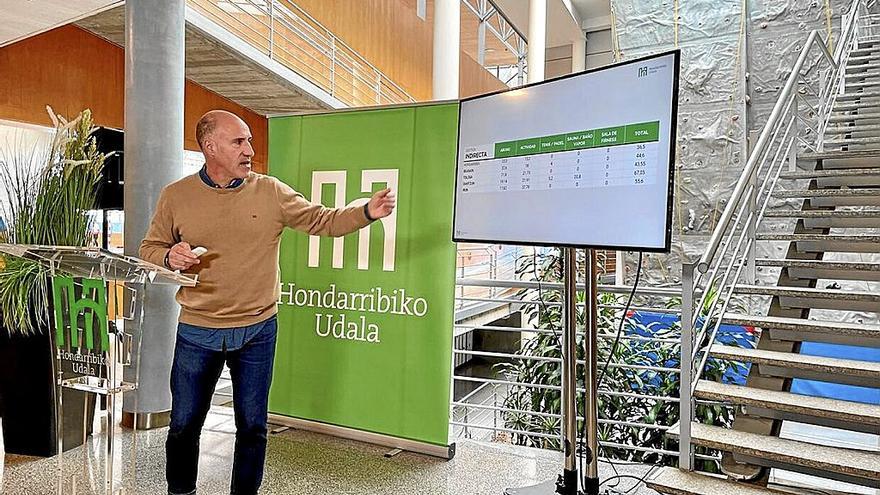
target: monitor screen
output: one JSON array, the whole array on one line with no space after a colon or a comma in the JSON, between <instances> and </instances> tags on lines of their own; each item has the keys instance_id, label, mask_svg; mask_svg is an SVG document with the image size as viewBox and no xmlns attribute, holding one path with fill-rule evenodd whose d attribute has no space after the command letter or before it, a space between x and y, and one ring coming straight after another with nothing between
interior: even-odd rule
<instances>
[{"instance_id":1,"label":"monitor screen","mask_svg":"<svg viewBox=\"0 0 880 495\"><path fill-rule=\"evenodd\" d=\"M680 52L674 51L467 100L461 102L453 232L455 241L569 246L648 251L669 251L671 233L672 187Z\"/></svg>"}]
</instances>

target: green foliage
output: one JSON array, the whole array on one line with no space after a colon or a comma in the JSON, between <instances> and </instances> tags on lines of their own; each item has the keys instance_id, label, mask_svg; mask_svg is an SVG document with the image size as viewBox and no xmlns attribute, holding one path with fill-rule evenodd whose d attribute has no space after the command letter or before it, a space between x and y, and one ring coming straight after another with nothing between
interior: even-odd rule
<instances>
[{"instance_id":1,"label":"green foliage","mask_svg":"<svg viewBox=\"0 0 880 495\"><path fill-rule=\"evenodd\" d=\"M84 110L72 122L56 115L47 107L56 129L52 143L45 148L35 146L30 149L5 149L0 160L0 180L8 199L3 212L7 225L6 242L18 244L32 244L66 246L85 246L95 243L89 236L90 219L87 212L96 205L96 184L100 179L105 156L98 152L94 135L95 128L89 110ZM0 306L5 327L9 333L31 334L37 331L41 322L48 322L48 273L38 263L6 255L3 260L5 265L0 273Z\"/></svg>"},{"instance_id":2,"label":"green foliage","mask_svg":"<svg viewBox=\"0 0 880 495\"><path fill-rule=\"evenodd\" d=\"M523 386L510 386L503 407L524 412L506 412L502 414L506 429L549 435L553 438L515 432L511 437L514 444L548 449L561 450L559 435L560 419L530 415L526 412L561 414L561 391ZM629 319L625 323L625 333L652 334L651 340L620 339L611 362L640 366L678 368L680 361L680 321L664 327L654 323L646 327ZM543 289L535 296L523 296L541 300L542 304L525 305L523 310L529 322L536 328L554 330L553 334L537 333L523 340L520 355L561 359L561 307L546 304L562 302L561 291ZM671 426L679 421L679 403L650 398L600 394L598 401L599 418L613 421ZM602 389L651 396L677 398L679 394L679 374L662 371L625 368L610 366ZM603 442L676 451L677 444L665 436L665 430L619 424L599 423L599 438ZM561 386L561 367L555 362L525 359L496 365L495 370L502 379L513 382ZM561 279L560 258L554 251L548 254L523 257L518 264L518 274L525 278L534 278L547 282L557 282ZM599 296L598 330L600 335L614 335L617 331L622 311L607 306L623 306L627 298L623 296L603 292ZM653 464L675 464L675 457L615 447L601 447L601 456L610 458ZM718 405L709 406L699 405L695 412L697 419L704 423L728 427L734 418L732 408ZM710 359L702 375L704 379L719 380L728 368L738 363ZM599 338L598 343L598 361L600 368L612 350L613 338ZM582 335L577 340L578 361L586 358ZM706 471L717 471L716 463L702 461L696 467ZM583 416L584 394L578 394L577 403L578 415ZM584 325L584 311L578 311L578 331L582 332ZM577 365L579 381L584 375L583 365ZM583 303L583 293L578 293L578 301ZM710 295L706 308L716 296ZM579 266L583 267L583 259L579 259ZM583 381L577 387L584 388Z\"/></svg>"}]
</instances>

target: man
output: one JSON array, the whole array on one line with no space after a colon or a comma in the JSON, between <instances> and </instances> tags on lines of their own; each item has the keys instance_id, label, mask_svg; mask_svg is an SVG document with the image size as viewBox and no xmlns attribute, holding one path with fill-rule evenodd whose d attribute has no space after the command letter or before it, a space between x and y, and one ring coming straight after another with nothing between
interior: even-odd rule
<instances>
[{"instance_id":1,"label":"man","mask_svg":"<svg viewBox=\"0 0 880 495\"><path fill-rule=\"evenodd\" d=\"M251 171L252 148L249 128L240 118L226 111L207 112L197 123L196 136L206 160L200 172L164 187L152 221L140 248L140 256L150 262L198 276L198 286L179 290L176 297L181 309L171 376L172 406L170 427L166 444L166 476L170 495L194 494L196 490L200 432L209 409L214 388L225 362L231 372L236 431L231 488L232 495L256 495L262 480L267 438L267 407L276 338L276 302L279 296L279 248L281 232L286 226L314 235L343 236L393 212L396 197L388 188L374 194L365 206L331 209L310 202L283 182ZM198 246L208 249L200 258L192 250Z\"/></svg>"}]
</instances>

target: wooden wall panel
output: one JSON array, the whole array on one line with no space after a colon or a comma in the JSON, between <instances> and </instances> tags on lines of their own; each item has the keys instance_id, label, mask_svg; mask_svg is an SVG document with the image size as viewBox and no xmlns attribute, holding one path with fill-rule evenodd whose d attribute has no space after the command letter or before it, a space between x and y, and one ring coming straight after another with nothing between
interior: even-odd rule
<instances>
[{"instance_id":1,"label":"wooden wall panel","mask_svg":"<svg viewBox=\"0 0 880 495\"><path fill-rule=\"evenodd\" d=\"M402 0L293 0L293 4L300 7L418 100L427 100L431 98L432 34L431 25L417 16L415 11Z\"/></svg>"},{"instance_id":2,"label":"wooden wall panel","mask_svg":"<svg viewBox=\"0 0 880 495\"><path fill-rule=\"evenodd\" d=\"M91 108L95 121L100 125L121 128L123 123L124 71L124 51L99 38L74 27L66 26L27 39L0 49L0 118L43 125L52 125L44 106L51 105L58 114L73 115L85 108Z\"/></svg>"},{"instance_id":3,"label":"wooden wall panel","mask_svg":"<svg viewBox=\"0 0 880 495\"><path fill-rule=\"evenodd\" d=\"M416 15L415 0L291 0L299 6L419 101L430 100L432 93L433 24L432 19L433 2L429 1L425 21ZM484 93L504 87L499 81L486 71L484 75L473 69L480 67L474 59L462 51L461 58L460 92L462 96Z\"/></svg>"},{"instance_id":4,"label":"wooden wall panel","mask_svg":"<svg viewBox=\"0 0 880 495\"><path fill-rule=\"evenodd\" d=\"M0 49L0 119L43 125L52 125L44 106L51 105L58 114L74 115L85 108L91 108L96 125L120 128L124 127L124 53L123 49L77 27L68 25L27 39ZM184 140L186 149L199 150L195 139L195 123L205 111L221 107L241 116L250 127L254 138L254 166L257 171L266 172L268 138L267 119L188 80L185 85ZM157 101L157 109L161 110L162 103Z\"/></svg>"},{"instance_id":5,"label":"wooden wall panel","mask_svg":"<svg viewBox=\"0 0 880 495\"><path fill-rule=\"evenodd\" d=\"M501 81L471 58L462 53L460 61L460 69L459 92L461 98L464 98L508 88Z\"/></svg>"}]
</instances>

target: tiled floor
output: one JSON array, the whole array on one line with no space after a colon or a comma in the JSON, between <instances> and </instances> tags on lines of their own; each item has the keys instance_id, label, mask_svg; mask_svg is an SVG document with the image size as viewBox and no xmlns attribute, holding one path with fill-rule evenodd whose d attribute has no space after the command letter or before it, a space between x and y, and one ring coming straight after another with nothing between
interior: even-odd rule
<instances>
[{"instance_id":1,"label":"tiled floor","mask_svg":"<svg viewBox=\"0 0 880 495\"><path fill-rule=\"evenodd\" d=\"M562 467L561 454L506 445L467 441L457 442L457 455L450 461L404 452L392 458L384 458L387 448L295 430L270 435L265 478L261 494L331 494L372 495L379 494L500 495L505 487L526 486L554 478ZM164 443L167 429L139 432L135 435L118 429L120 438L116 467L123 470L124 494L164 494ZM220 407L212 410L202 436L199 487L199 495L228 494L234 427L230 409ZM3 495L51 495L56 491L57 459L25 458L7 455ZM97 494L103 480L103 466L95 452L102 448L101 440L92 440L88 447L88 460L84 459L82 447L66 453L64 494ZM642 466L619 467L622 474L643 476L649 468ZM137 469L132 471L132 441L137 445ZM603 479L611 474L610 465L602 463L600 475ZM655 495L653 491L641 487L630 495ZM626 489L634 485L632 480L623 480L617 489Z\"/></svg>"}]
</instances>

